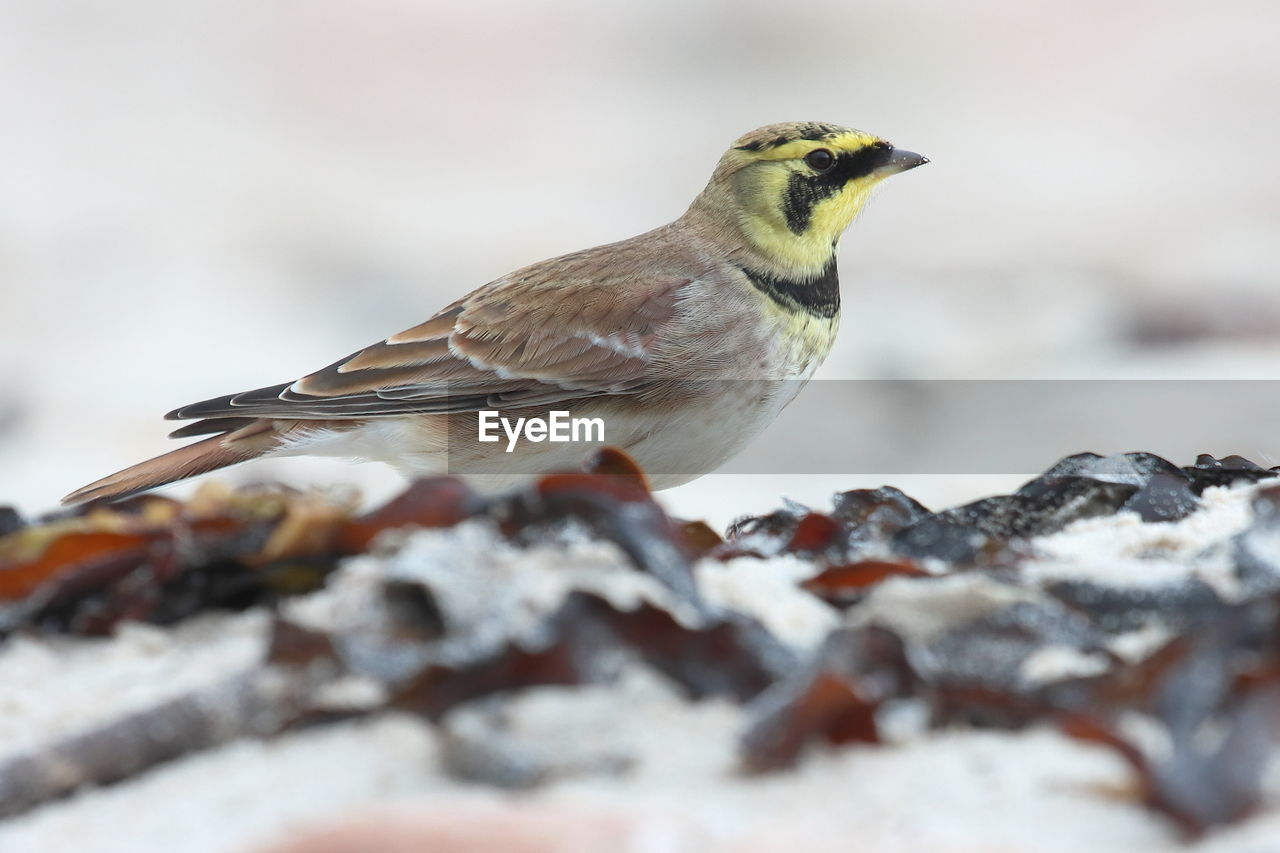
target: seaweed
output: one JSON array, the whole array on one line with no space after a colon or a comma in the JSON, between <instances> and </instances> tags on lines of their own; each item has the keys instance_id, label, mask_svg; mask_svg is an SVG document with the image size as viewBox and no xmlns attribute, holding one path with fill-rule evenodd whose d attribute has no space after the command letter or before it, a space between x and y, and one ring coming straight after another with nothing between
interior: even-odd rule
<instances>
[{"instance_id":1,"label":"seaweed","mask_svg":"<svg viewBox=\"0 0 1280 853\"><path fill-rule=\"evenodd\" d=\"M624 453L607 448L578 471L553 474L508 493L484 497L448 476L419 480L382 506L361 514L348 502L278 487L203 491L186 503L147 496L28 521L0 512L0 629L105 634L125 619L170 624L204 611L268 607L321 587L349 555L396 552L406 527L445 529L473 520L513 547L562 541L566 531L615 544L627 563L607 570L651 575L645 594L626 604L586 589L570 589L516 631L501 616L450 611L452 575L383 575L354 623L319 628L276 617L259 665L218 684L0 764L0 814L14 814L83 786L127 779L157 764L238 737L270 737L302 727L390 711L413 713L435 726L463 709L491 707L529 687L607 684L634 665L658 672L692 701L715 697L745 707L738 759L743 773L768 773L798 764L811 749L886 741L885 715L904 702L921 706L926 726L1006 729L1049 724L1079 740L1115 751L1132 769L1141 801L1190 837L1249 815L1262 804L1262 770L1280 731L1280 486L1255 491L1250 527L1223 543L1241 584L1230 600L1202 579L1127 587L1081 580L1035 581L1019 570L1035 553L1029 541L1087 518L1134 512L1144 524L1173 523L1196 511L1206 488L1265 481L1276 474L1238 457L1203 457L1183 469L1147 453L1070 455L1014 492L934 512L893 487L840 492L827 512L793 504L734 523L722 539L703 522L673 520L650 493L647 478ZM696 583L695 561L774 556L788 554L813 566L800 588L844 612L842 621L815 650L788 646L750 615L706 604ZM552 777L552 769L503 760L503 740L445 750L454 772L500 785L530 786ZM1169 750L1152 753L1125 728L1136 716L1168 733ZM1154 628L1155 649L1133 660L1116 652L1121 634ZM345 678L376 687L360 700L336 704L325 690ZM581 772L621 772L627 757L614 756Z\"/></svg>"}]
</instances>

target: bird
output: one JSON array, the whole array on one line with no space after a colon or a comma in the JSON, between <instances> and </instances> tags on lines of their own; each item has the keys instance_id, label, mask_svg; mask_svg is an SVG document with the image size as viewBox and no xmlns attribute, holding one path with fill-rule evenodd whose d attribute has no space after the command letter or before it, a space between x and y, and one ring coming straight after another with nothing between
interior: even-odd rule
<instances>
[{"instance_id":1,"label":"bird","mask_svg":"<svg viewBox=\"0 0 1280 853\"><path fill-rule=\"evenodd\" d=\"M637 236L535 263L481 286L422 322L293 381L186 405L167 414L166 419L195 421L170 433L170 438L206 437L81 487L62 500L66 504L121 498L256 458L307 454L384 461L410 477L456 472L498 488L525 476L576 467L594 442L624 449L648 472L655 490L683 484L723 464L767 427L831 352L841 306L836 262L841 237L883 179L927 163L929 159L867 132L818 121L767 124L738 138L721 157L707 184L679 219ZM544 441L546 418L557 411L603 426L590 441ZM509 443L480 435L495 413L525 427L520 453L508 453Z\"/></svg>"}]
</instances>

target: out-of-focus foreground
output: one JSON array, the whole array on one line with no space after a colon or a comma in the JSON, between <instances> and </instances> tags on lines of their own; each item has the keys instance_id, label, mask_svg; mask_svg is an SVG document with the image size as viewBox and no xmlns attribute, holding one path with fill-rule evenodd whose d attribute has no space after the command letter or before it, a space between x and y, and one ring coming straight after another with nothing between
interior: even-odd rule
<instances>
[{"instance_id":1,"label":"out-of-focus foreground","mask_svg":"<svg viewBox=\"0 0 1280 853\"><path fill-rule=\"evenodd\" d=\"M703 525L673 522L643 489L644 477L624 455L606 451L594 460L600 474L552 474L528 488L487 499L444 477L421 481L370 514L316 495L260 486L230 491L209 482L185 504L154 495L33 526L0 512L0 670L0 845L5 852L181 850L187 853L422 851L745 853L764 850L977 851L1269 851L1279 829L1280 575L1278 474L1238 457L1179 467L1149 453L1067 457L1017 491L934 514L895 488L844 492L822 511L785 508L735 524L723 540Z\"/></svg>"}]
</instances>

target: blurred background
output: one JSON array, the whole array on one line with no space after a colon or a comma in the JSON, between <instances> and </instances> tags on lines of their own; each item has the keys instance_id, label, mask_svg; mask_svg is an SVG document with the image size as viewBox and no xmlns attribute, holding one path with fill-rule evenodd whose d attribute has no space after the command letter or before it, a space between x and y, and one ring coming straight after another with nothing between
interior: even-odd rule
<instances>
[{"instance_id":1,"label":"blurred background","mask_svg":"<svg viewBox=\"0 0 1280 853\"><path fill-rule=\"evenodd\" d=\"M7 0L0 16L0 501L36 512L85 482L171 447L160 415L181 403L294 378L420 320L472 288L533 260L635 234L680 215L734 137L762 123L808 118L865 128L932 157L932 165L889 182L843 243L844 314L840 339L820 378L1272 378L1280 365L1280 158L1274 155L1280 123L1280 4L1081 0L1074 4L917 0L890 4L828 0L608 3L567 0L454 4L383 0L344 2ZM819 504L834 490L891 481L931 504L965 500L1014 484L1016 476L712 476L664 494L675 512L717 520L774 506L782 494ZM333 461L269 460L226 472L227 479L359 483L375 498L399 484L388 470ZM1268 448L1220 449L1262 457ZM879 428L899 429L890 411Z\"/></svg>"}]
</instances>

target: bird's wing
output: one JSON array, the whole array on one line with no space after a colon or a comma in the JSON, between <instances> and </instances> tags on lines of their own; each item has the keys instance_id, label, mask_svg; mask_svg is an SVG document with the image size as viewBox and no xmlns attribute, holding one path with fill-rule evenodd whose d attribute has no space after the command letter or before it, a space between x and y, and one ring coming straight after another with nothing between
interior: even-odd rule
<instances>
[{"instance_id":1,"label":"bird's wing","mask_svg":"<svg viewBox=\"0 0 1280 853\"><path fill-rule=\"evenodd\" d=\"M438 413L554 403L587 396L631 393L643 385L656 337L672 317L682 290L693 282L689 277L602 276L566 275L563 279L529 278L516 274L483 287L426 321L296 381L196 403L170 412L169 419L248 417L315 419L363 418L416 413Z\"/></svg>"}]
</instances>

